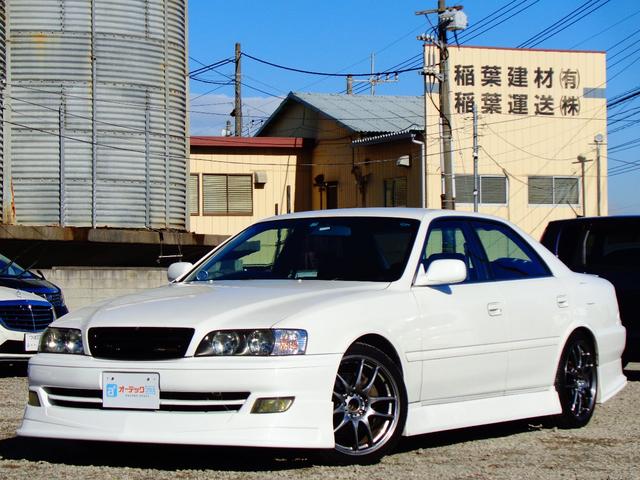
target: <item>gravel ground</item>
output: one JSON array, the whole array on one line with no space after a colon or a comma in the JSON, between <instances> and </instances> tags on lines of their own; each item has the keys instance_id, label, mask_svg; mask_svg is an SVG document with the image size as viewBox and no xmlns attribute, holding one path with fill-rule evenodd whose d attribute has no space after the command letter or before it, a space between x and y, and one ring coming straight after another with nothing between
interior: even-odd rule
<instances>
[{"instance_id":1,"label":"gravel ground","mask_svg":"<svg viewBox=\"0 0 640 480\"><path fill-rule=\"evenodd\" d=\"M549 420L539 419L425 435L404 440L395 453L386 457L378 465L338 467L323 466L314 453L267 450L164 446L38 440L16 438L15 431L19 424L26 399L27 382L22 369L3 369L0 374L0 478L5 480L18 479L173 479L261 479L265 478L308 479L408 479L412 478L431 479L640 479L640 415L638 411L640 396L640 363L635 363L625 372L629 380L627 387L605 405L599 405L590 424L580 430L557 430Z\"/></svg>"}]
</instances>

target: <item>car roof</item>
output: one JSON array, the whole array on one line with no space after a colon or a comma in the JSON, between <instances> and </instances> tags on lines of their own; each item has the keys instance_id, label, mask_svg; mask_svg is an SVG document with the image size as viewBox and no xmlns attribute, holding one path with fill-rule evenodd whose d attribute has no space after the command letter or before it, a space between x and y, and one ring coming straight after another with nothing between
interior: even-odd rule
<instances>
[{"instance_id":1,"label":"car roof","mask_svg":"<svg viewBox=\"0 0 640 480\"><path fill-rule=\"evenodd\" d=\"M403 218L414 219L422 221L444 216L454 216L475 217L505 222L502 218L472 212L435 209L409 208L388 207L373 207L369 208L352 208L320 210L314 210L273 216L260 221L270 221L287 219L310 218L347 217L372 217L395 218Z\"/></svg>"},{"instance_id":2,"label":"car roof","mask_svg":"<svg viewBox=\"0 0 640 480\"><path fill-rule=\"evenodd\" d=\"M589 223L620 223L631 222L635 223L640 221L640 215L620 215L618 216L590 217L581 217L575 218L550 221L548 225L576 224Z\"/></svg>"}]
</instances>

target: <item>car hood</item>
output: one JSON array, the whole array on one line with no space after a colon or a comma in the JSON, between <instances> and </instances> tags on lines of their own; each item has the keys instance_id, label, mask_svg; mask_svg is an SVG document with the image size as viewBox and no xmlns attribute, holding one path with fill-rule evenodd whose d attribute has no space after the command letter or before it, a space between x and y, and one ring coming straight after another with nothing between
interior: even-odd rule
<instances>
[{"instance_id":1,"label":"car hood","mask_svg":"<svg viewBox=\"0 0 640 480\"><path fill-rule=\"evenodd\" d=\"M93 327L189 327L204 333L217 329L236 329L269 328L281 321L310 309L318 308L321 304L336 301L342 297L359 294L364 291L378 291L386 288L389 283L358 282L278 280L245 280L241 281L218 281L214 283L178 283L106 301L76 311L55 322L54 326L60 326L85 329Z\"/></svg>"},{"instance_id":2,"label":"car hood","mask_svg":"<svg viewBox=\"0 0 640 480\"><path fill-rule=\"evenodd\" d=\"M24 300L42 302L46 302L46 299L44 299L40 296L26 291L20 290L13 288L9 288L0 286L0 301L15 301Z\"/></svg>"}]
</instances>

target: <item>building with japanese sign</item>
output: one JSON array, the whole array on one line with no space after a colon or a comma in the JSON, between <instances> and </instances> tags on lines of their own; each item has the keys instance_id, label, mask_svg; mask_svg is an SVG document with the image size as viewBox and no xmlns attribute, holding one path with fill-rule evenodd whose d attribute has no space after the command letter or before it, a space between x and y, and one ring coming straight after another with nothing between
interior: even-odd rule
<instances>
[{"instance_id":1,"label":"building with japanese sign","mask_svg":"<svg viewBox=\"0 0 640 480\"><path fill-rule=\"evenodd\" d=\"M477 108L479 192L479 211L509 219L538 239L548 221L586 215L607 214L605 56L603 52L586 52L459 47L451 46L449 50L449 68L453 163L456 210L472 211L474 198L473 155L473 107ZM420 206L422 202L422 149L424 144L426 163L425 187L427 208L440 208L443 180L438 85L434 78L428 99L425 136L424 96L382 96L300 93L290 93L257 133L258 137L293 137L305 140L304 156L296 158L296 203L292 210L384 206ZM238 217L237 212L216 214L233 216L233 226L238 229L256 218L256 211L270 214L278 202L282 213L287 202L273 198L249 216ZM224 172L212 163L206 173L245 174L265 169L254 159L250 166L226 165ZM276 186L291 181L290 163L287 167L270 167L275 179L289 175L287 182L273 181ZM203 224L195 230L211 233ZM601 174L598 188L598 164Z\"/></svg>"}]
</instances>

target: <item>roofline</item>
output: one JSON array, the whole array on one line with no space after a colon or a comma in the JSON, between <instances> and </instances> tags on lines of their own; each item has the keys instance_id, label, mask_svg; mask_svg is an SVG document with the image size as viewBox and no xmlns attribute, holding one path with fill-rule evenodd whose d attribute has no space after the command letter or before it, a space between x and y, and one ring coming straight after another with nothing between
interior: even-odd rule
<instances>
[{"instance_id":1,"label":"roofline","mask_svg":"<svg viewBox=\"0 0 640 480\"><path fill-rule=\"evenodd\" d=\"M247 137L225 136L190 136L190 147L217 147L240 148L277 148L296 149L304 147L304 139L296 137Z\"/></svg>"},{"instance_id":2,"label":"roofline","mask_svg":"<svg viewBox=\"0 0 640 480\"><path fill-rule=\"evenodd\" d=\"M606 51L590 50L580 50L558 49L544 49L524 48L506 47L484 46L460 45L449 45L448 48L451 49L466 49L464 48L473 49L503 50L517 51L521 52L525 51L530 52L541 52L564 53L578 53L601 54L606 54Z\"/></svg>"}]
</instances>

